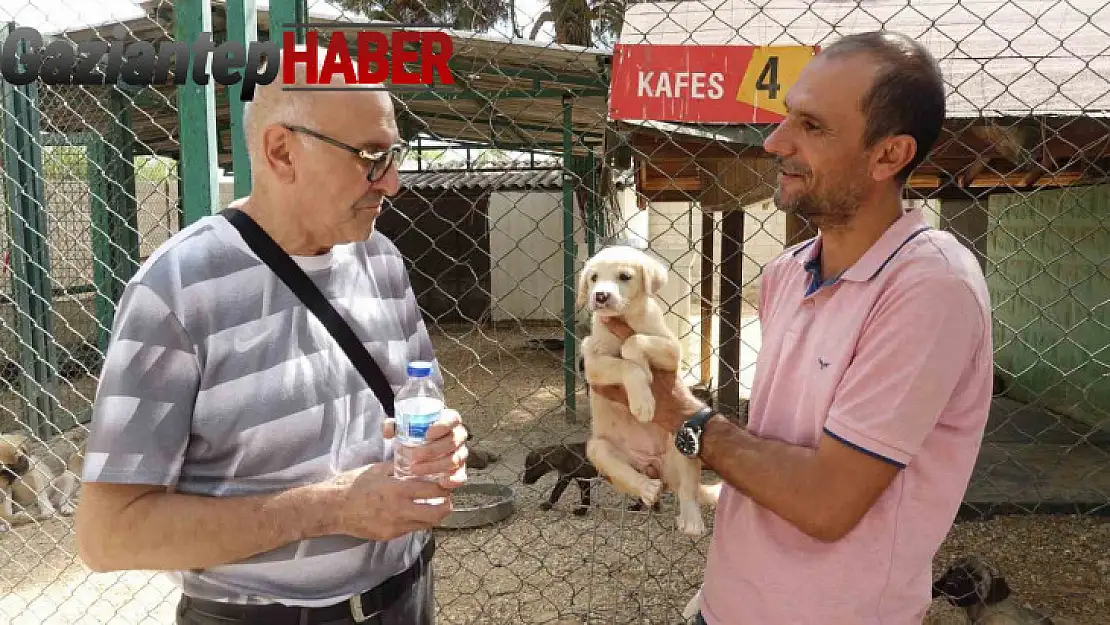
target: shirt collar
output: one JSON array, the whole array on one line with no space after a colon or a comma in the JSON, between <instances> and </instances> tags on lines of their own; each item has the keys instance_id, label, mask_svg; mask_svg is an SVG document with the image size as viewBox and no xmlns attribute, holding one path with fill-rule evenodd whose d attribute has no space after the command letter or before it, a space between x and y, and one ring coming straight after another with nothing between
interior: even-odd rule
<instances>
[{"instance_id":1,"label":"shirt collar","mask_svg":"<svg viewBox=\"0 0 1110 625\"><path fill-rule=\"evenodd\" d=\"M929 228L921 209L916 208L905 212L897 221L892 224L861 258L838 277L839 280L862 282L868 281L877 276L902 247L921 232ZM822 242L820 234L793 252L795 259L805 268L809 263L818 262Z\"/></svg>"}]
</instances>

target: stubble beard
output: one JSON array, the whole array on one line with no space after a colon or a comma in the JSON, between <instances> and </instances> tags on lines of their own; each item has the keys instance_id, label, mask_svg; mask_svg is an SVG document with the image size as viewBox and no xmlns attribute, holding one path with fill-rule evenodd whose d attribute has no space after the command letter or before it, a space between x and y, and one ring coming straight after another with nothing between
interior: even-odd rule
<instances>
[{"instance_id":1,"label":"stubble beard","mask_svg":"<svg viewBox=\"0 0 1110 625\"><path fill-rule=\"evenodd\" d=\"M841 179L841 183L833 188L808 189L790 198L784 198L782 187L776 188L773 198L776 207L788 214L794 214L804 218L816 227L823 230L844 228L852 221L859 209L865 194L858 177L853 173Z\"/></svg>"}]
</instances>

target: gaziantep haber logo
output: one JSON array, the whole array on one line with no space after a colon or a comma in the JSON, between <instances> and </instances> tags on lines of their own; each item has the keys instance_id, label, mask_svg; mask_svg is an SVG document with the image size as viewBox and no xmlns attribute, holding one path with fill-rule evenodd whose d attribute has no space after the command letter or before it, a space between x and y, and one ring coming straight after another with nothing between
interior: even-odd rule
<instances>
[{"instance_id":1,"label":"gaziantep haber logo","mask_svg":"<svg viewBox=\"0 0 1110 625\"><path fill-rule=\"evenodd\" d=\"M305 44L298 45L293 32L283 32L282 47L272 41L253 41L247 46L231 39L215 46L211 33L202 33L194 42L164 41L156 47L147 41L128 41L128 31L121 25L112 30L113 40L75 43L59 38L44 44L43 34L30 26L12 29L0 49L0 78L14 85L27 85L40 78L44 84L102 85L122 83L133 86L163 85L171 82L183 86L189 78L197 85L208 85L209 78L226 87L242 82L240 100L251 101L257 85L268 85L278 77L278 63L267 62L285 56L282 83L292 84L296 64L306 65L306 82L316 90L328 89L337 74L345 84L371 89L406 90L456 84L447 65L453 50L451 36L441 31L416 28L442 28L438 25L418 25L375 22L366 24L294 24L289 27L306 27ZM319 30L331 31L326 49L319 48ZM416 72L404 66L418 64Z\"/></svg>"}]
</instances>

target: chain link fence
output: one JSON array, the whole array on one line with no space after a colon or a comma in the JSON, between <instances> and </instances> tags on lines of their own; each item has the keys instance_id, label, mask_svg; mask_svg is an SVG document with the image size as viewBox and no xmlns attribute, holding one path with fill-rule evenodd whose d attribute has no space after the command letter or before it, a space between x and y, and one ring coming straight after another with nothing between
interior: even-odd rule
<instances>
[{"instance_id":1,"label":"chain link fence","mask_svg":"<svg viewBox=\"0 0 1110 625\"><path fill-rule=\"evenodd\" d=\"M676 502L665 496L659 511L640 509L601 480L592 480L588 508L574 485L556 499L554 473L528 484L522 479L529 452L586 440L589 424L588 396L577 366L577 342L588 332L588 317L574 306L573 285L584 260L611 241L641 244L671 268L661 299L683 344L683 372L692 388L742 420L760 344L758 313L761 268L792 244L813 235L807 224L774 209L772 168L760 145L771 123L694 122L665 116L610 114L617 95L636 89L632 57L614 53L614 44L821 46L847 33L884 28L911 35L935 51L946 73L950 117L940 143L910 181L907 201L978 253L990 286L994 316L996 395L982 450L959 522L937 558L937 573L955 556L977 553L993 560L1028 601L1081 623L1110 623L1110 530L1103 520L1110 503L1110 192L1107 182L1110 10L1095 2L934 1L930 2L666 2L502 0L415 3L374 0L258 2L258 38L269 40L277 11L292 9L284 23L390 21L452 23L454 89L394 94L399 128L415 149L402 171L402 189L378 224L409 260L414 288L436 345L449 400L473 432L471 481L510 486L516 498L509 518L481 527L439 530L437 597L440 623L675 623L700 582L709 542L675 532ZM0 79L3 267L0 279L1 432L29 436L31 451L60 473L82 443L116 300L134 270L185 223L180 168L183 129L177 89L10 83ZM57 513L9 525L0 535L0 621L16 623L171 623L178 594L168 577L149 573L91 574L77 558L70 507L60 501ZM0 7L1 38L20 25L70 41L174 41L176 9L171 1L13 0ZM216 155L221 203L232 200L233 129L227 92L215 87ZM212 4L212 32L226 38L231 3ZM939 600L928 622L962 622ZM647 88L676 95L679 82Z\"/></svg>"}]
</instances>

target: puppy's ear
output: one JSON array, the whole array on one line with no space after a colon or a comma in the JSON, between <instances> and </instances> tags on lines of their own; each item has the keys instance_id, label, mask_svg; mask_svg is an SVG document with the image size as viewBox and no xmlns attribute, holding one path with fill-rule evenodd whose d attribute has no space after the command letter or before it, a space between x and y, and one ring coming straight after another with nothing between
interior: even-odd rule
<instances>
[{"instance_id":1,"label":"puppy's ear","mask_svg":"<svg viewBox=\"0 0 1110 625\"><path fill-rule=\"evenodd\" d=\"M940 577L933 584L933 598L942 596L952 605L958 607L965 607L981 604L983 600L979 588L977 570L974 559L969 558L960 558L949 566Z\"/></svg>"},{"instance_id":2,"label":"puppy's ear","mask_svg":"<svg viewBox=\"0 0 1110 625\"><path fill-rule=\"evenodd\" d=\"M668 275L668 268L658 261L650 257L645 254L641 266L644 291L649 295L654 295L666 284Z\"/></svg>"},{"instance_id":3,"label":"puppy's ear","mask_svg":"<svg viewBox=\"0 0 1110 625\"><path fill-rule=\"evenodd\" d=\"M12 468L20 476L25 475L30 471L30 465L29 456L20 449L17 455L16 460Z\"/></svg>"},{"instance_id":4,"label":"puppy's ear","mask_svg":"<svg viewBox=\"0 0 1110 625\"><path fill-rule=\"evenodd\" d=\"M987 605L993 605L1001 602L1008 598L1011 594L1011 590L1003 576L999 575L992 575L990 581L987 593L983 601Z\"/></svg>"},{"instance_id":5,"label":"puppy's ear","mask_svg":"<svg viewBox=\"0 0 1110 625\"><path fill-rule=\"evenodd\" d=\"M577 288L577 296L576 303L579 308L586 304L589 290L589 278L593 271L591 262L587 262L580 273Z\"/></svg>"}]
</instances>

